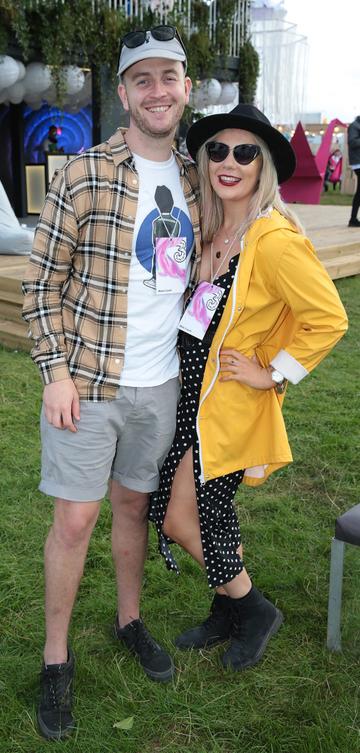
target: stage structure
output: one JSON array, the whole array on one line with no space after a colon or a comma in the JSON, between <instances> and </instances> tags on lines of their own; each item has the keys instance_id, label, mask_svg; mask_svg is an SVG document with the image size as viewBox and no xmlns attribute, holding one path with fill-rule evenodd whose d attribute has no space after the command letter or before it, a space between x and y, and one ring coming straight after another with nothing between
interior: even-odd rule
<instances>
[{"instance_id":1,"label":"stage structure","mask_svg":"<svg viewBox=\"0 0 360 753\"><path fill-rule=\"evenodd\" d=\"M304 105L307 74L308 52L307 38L298 33L296 24L292 23L285 18L287 12L284 6L283 0L253 0L251 7L251 40L260 57L260 74L257 87L256 102L257 106L266 113L273 124L286 124L294 127L296 120L296 114L305 110Z\"/></svg>"}]
</instances>

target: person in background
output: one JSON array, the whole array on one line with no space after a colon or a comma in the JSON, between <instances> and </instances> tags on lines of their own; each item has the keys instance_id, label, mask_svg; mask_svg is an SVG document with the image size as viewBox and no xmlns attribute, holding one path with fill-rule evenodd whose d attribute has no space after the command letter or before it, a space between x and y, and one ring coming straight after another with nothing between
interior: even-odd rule
<instances>
[{"instance_id":1,"label":"person in background","mask_svg":"<svg viewBox=\"0 0 360 753\"><path fill-rule=\"evenodd\" d=\"M55 125L51 125L49 128L47 137L43 140L42 147L43 151L45 154L63 153L63 148L58 146L58 130Z\"/></svg>"},{"instance_id":2,"label":"person in background","mask_svg":"<svg viewBox=\"0 0 360 753\"><path fill-rule=\"evenodd\" d=\"M328 190L328 182L332 183L333 187L333 190L336 190L337 185L339 184L339 191L341 188L342 164L343 162L341 150L337 146L331 154L330 154L325 173L324 184L324 189L326 193Z\"/></svg>"},{"instance_id":3,"label":"person in background","mask_svg":"<svg viewBox=\"0 0 360 753\"><path fill-rule=\"evenodd\" d=\"M257 664L282 622L282 613L253 585L242 559L240 530L233 502L240 482L255 486L262 484L271 473L292 460L281 408L287 381L296 386L315 368L347 330L347 318L335 287L303 232L293 212L282 202L277 185L290 178L296 166L292 146L255 106L241 103L229 113L207 116L191 126L186 140L190 155L197 160L200 180L202 225L204 242L199 283L190 298L180 324L182 387L174 441L161 472L159 490L152 495L150 517L156 523L160 551L170 569L179 570L169 547L173 541L181 545L205 570L209 587L216 590L209 616L199 625L186 630L175 641L180 649L200 649L230 640L222 659L224 667L237 671Z\"/></svg>"},{"instance_id":4,"label":"person in background","mask_svg":"<svg viewBox=\"0 0 360 753\"><path fill-rule=\"evenodd\" d=\"M32 355L39 368L44 385L41 425L42 441L42 473L40 491L55 497L54 518L45 546L46 601L46 633L38 722L43 737L60 740L74 730L71 693L74 670L74 655L68 644L68 629L89 543L109 481L112 510L112 546L117 580L118 606L114 629L117 642L136 656L146 674L155 681L171 681L175 666L167 651L156 642L140 618L140 594L147 546L149 494L157 488L160 468L173 439L179 387L179 361L176 347L178 326L182 312L184 291L197 280L200 255L197 171L193 163L172 150L175 131L189 97L192 82L186 75L186 52L175 27L164 25L125 34L121 44L118 94L131 119L128 130L119 130L107 141L70 160L54 177L37 228L32 255L23 285L25 295L24 312L34 343Z\"/></svg>"},{"instance_id":5,"label":"person in background","mask_svg":"<svg viewBox=\"0 0 360 753\"><path fill-rule=\"evenodd\" d=\"M357 216L360 205L360 115L348 126L348 152L349 164L356 176L356 188L352 203L351 215L348 225L350 227L360 227L360 222Z\"/></svg>"}]
</instances>

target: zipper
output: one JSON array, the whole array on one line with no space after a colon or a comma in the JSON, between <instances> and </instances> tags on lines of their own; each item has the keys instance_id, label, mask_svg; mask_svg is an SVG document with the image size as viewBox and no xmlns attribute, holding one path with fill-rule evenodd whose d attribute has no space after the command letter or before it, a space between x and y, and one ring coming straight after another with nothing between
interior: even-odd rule
<instances>
[{"instance_id":1,"label":"zipper","mask_svg":"<svg viewBox=\"0 0 360 753\"><path fill-rule=\"evenodd\" d=\"M217 378L220 368L220 360L219 356L222 345L231 325L234 314L236 302L236 293L237 281L241 264L238 264L232 287L232 307L230 320L218 348L216 355L216 370L212 380L207 390L199 404L196 421L196 431L198 439L199 452L200 474L199 480L202 487L205 483L205 480L203 464L203 457L200 438L199 415L202 405L212 389ZM242 236L240 243L240 250L242 253L244 246L244 239Z\"/></svg>"}]
</instances>

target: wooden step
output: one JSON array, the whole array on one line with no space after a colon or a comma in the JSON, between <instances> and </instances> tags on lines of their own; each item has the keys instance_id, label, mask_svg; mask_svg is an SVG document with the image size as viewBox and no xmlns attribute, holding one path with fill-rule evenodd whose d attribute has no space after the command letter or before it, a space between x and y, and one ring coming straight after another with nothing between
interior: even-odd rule
<instances>
[{"instance_id":1,"label":"wooden step","mask_svg":"<svg viewBox=\"0 0 360 753\"><path fill-rule=\"evenodd\" d=\"M0 284L0 301L10 302L16 305L21 309L23 304L24 299L22 293L20 292L9 291L8 289L1 288Z\"/></svg>"},{"instance_id":2,"label":"wooden step","mask_svg":"<svg viewBox=\"0 0 360 753\"><path fill-rule=\"evenodd\" d=\"M2 273L0 276L0 293L4 292L15 294L20 296L22 295L21 291L21 287L22 277L18 278L14 275L15 276L9 275L9 276Z\"/></svg>"},{"instance_id":3,"label":"wooden step","mask_svg":"<svg viewBox=\"0 0 360 753\"><path fill-rule=\"evenodd\" d=\"M326 259L334 258L340 256L346 256L358 253L360 256L360 236L359 241L355 241L352 243L337 244L316 249L318 257L323 261Z\"/></svg>"},{"instance_id":4,"label":"wooden step","mask_svg":"<svg viewBox=\"0 0 360 753\"><path fill-rule=\"evenodd\" d=\"M358 274L360 274L360 253L355 253L326 260L322 260L322 262L330 276L333 280Z\"/></svg>"},{"instance_id":5,"label":"wooden step","mask_svg":"<svg viewBox=\"0 0 360 753\"><path fill-rule=\"evenodd\" d=\"M0 258L0 263L1 269L16 268L21 268L24 272L25 270L29 259L29 255L7 255L1 253Z\"/></svg>"},{"instance_id":6,"label":"wooden step","mask_svg":"<svg viewBox=\"0 0 360 753\"><path fill-rule=\"evenodd\" d=\"M26 323L16 322L3 319L0 319L0 343L10 348L21 349L21 350L30 351L32 347L32 342L27 335L27 327Z\"/></svg>"},{"instance_id":7,"label":"wooden step","mask_svg":"<svg viewBox=\"0 0 360 753\"><path fill-rule=\"evenodd\" d=\"M22 318L22 306L16 303L12 303L9 299L9 301L3 300L0 291L0 319L15 321L19 323L23 321Z\"/></svg>"}]
</instances>

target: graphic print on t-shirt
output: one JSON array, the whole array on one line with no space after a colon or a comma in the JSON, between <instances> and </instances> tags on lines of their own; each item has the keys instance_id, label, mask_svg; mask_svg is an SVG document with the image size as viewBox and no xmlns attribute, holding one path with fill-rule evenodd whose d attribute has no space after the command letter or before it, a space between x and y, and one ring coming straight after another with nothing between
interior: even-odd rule
<instances>
[{"instance_id":1,"label":"graphic print on t-shirt","mask_svg":"<svg viewBox=\"0 0 360 753\"><path fill-rule=\"evenodd\" d=\"M143 284L148 287L155 289L156 285L156 238L172 238L181 237L186 238L186 256L188 257L193 247L193 235L192 226L186 214L179 208L175 206L172 194L169 188L164 185L156 187L154 197L157 208L151 211L144 219L141 225L136 239L135 250L138 261L148 273L143 280Z\"/></svg>"},{"instance_id":2,"label":"graphic print on t-shirt","mask_svg":"<svg viewBox=\"0 0 360 753\"><path fill-rule=\"evenodd\" d=\"M195 244L190 212L185 194L188 190L185 178L173 154L165 162L152 161L135 154L134 159L139 191L135 219L133 232L127 301L127 322L124 364L120 378L120 384L135 387L150 387L162 384L179 374L179 360L177 346L178 327L183 308L183 290L174 275L174 260L181 271L181 281L186 289L190 277L192 250ZM177 241L182 247L178 255ZM183 248L187 257L183 260ZM155 260L156 247L158 251Z\"/></svg>"}]
</instances>

